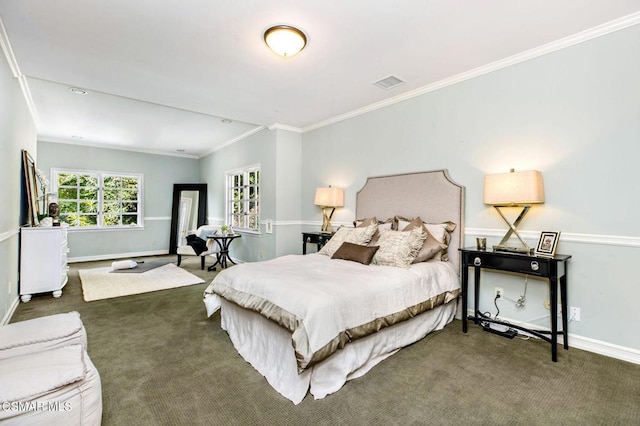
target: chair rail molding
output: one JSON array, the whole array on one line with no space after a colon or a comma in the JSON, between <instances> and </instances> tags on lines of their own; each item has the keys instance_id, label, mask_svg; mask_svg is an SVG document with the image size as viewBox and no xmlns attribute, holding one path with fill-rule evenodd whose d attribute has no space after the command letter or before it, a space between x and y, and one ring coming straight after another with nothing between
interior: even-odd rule
<instances>
[{"instance_id":1,"label":"chair rail molding","mask_svg":"<svg viewBox=\"0 0 640 426\"><path fill-rule=\"evenodd\" d=\"M602 245L607 245L627 247L640 247L640 237L612 235L573 233L563 231L561 234L561 241L569 243L591 244ZM474 228L465 228L465 236L474 237L492 237L501 238L504 234L504 230L500 229ZM541 231L519 231L520 235L525 239L537 242Z\"/></svg>"},{"instance_id":2,"label":"chair rail molding","mask_svg":"<svg viewBox=\"0 0 640 426\"><path fill-rule=\"evenodd\" d=\"M13 237L14 236L19 235L19 229L13 229L0 233L0 242L3 242Z\"/></svg>"}]
</instances>

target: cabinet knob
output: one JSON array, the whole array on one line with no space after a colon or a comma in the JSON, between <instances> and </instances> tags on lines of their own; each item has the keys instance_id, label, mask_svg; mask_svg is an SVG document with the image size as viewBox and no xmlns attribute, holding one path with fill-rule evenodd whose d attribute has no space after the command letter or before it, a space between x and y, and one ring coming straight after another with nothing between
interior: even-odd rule
<instances>
[{"instance_id":1,"label":"cabinet knob","mask_svg":"<svg viewBox=\"0 0 640 426\"><path fill-rule=\"evenodd\" d=\"M480 266L482 262L481 261L480 257L475 257L474 262L473 262L475 266Z\"/></svg>"},{"instance_id":2,"label":"cabinet knob","mask_svg":"<svg viewBox=\"0 0 640 426\"><path fill-rule=\"evenodd\" d=\"M531 264L531 269L534 271L538 271L539 269L539 263L536 261L532 261Z\"/></svg>"}]
</instances>

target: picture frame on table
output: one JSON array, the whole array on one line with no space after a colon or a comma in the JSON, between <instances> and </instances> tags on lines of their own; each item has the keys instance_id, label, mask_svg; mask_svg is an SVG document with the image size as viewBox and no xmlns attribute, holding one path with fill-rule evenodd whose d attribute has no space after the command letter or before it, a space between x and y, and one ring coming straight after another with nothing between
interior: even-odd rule
<instances>
[{"instance_id":1,"label":"picture frame on table","mask_svg":"<svg viewBox=\"0 0 640 426\"><path fill-rule=\"evenodd\" d=\"M553 257L555 254L560 235L560 232L556 231L542 231L537 245L535 251L535 256Z\"/></svg>"}]
</instances>

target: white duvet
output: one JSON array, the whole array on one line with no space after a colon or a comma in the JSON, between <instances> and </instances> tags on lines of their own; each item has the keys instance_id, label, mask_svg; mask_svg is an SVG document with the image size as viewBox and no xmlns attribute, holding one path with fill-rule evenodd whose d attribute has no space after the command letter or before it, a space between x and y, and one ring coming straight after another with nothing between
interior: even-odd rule
<instances>
[{"instance_id":1,"label":"white duvet","mask_svg":"<svg viewBox=\"0 0 640 426\"><path fill-rule=\"evenodd\" d=\"M321 361L317 354L324 351L340 336L349 340L351 335L350 331L372 322L380 328L388 325L385 318L393 320L399 312L413 312L411 308L437 299L446 304L457 297L460 287L459 279L452 265L448 262L434 261L419 263L406 268L360 264L355 262L334 259L320 254L305 255L290 255L263 262L239 264L219 273L205 291L204 300L209 316L220 308L221 297L257 312L278 310L285 314L284 324L292 333L292 338L299 369L304 370L314 362Z\"/></svg>"}]
</instances>

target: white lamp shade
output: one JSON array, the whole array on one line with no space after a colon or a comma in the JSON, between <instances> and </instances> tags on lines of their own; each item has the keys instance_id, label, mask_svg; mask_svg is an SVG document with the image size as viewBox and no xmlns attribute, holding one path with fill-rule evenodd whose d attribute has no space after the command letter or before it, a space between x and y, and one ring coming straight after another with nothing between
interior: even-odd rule
<instances>
[{"instance_id":1,"label":"white lamp shade","mask_svg":"<svg viewBox=\"0 0 640 426\"><path fill-rule=\"evenodd\" d=\"M294 55L301 51L306 46L306 37L303 32L296 28L284 25L279 25L268 29L264 35L265 42L272 51L277 54L284 57L289 57Z\"/></svg>"},{"instance_id":2,"label":"white lamp shade","mask_svg":"<svg viewBox=\"0 0 640 426\"><path fill-rule=\"evenodd\" d=\"M516 205L544 203L544 192L542 174L538 171L533 170L516 172L512 171L508 173L503 173L486 175L484 179L484 203L491 205Z\"/></svg>"},{"instance_id":3,"label":"white lamp shade","mask_svg":"<svg viewBox=\"0 0 640 426\"><path fill-rule=\"evenodd\" d=\"M342 189L330 187L325 188L317 188L316 191L314 204L319 206L334 207L342 207L344 204L344 192Z\"/></svg>"}]
</instances>

